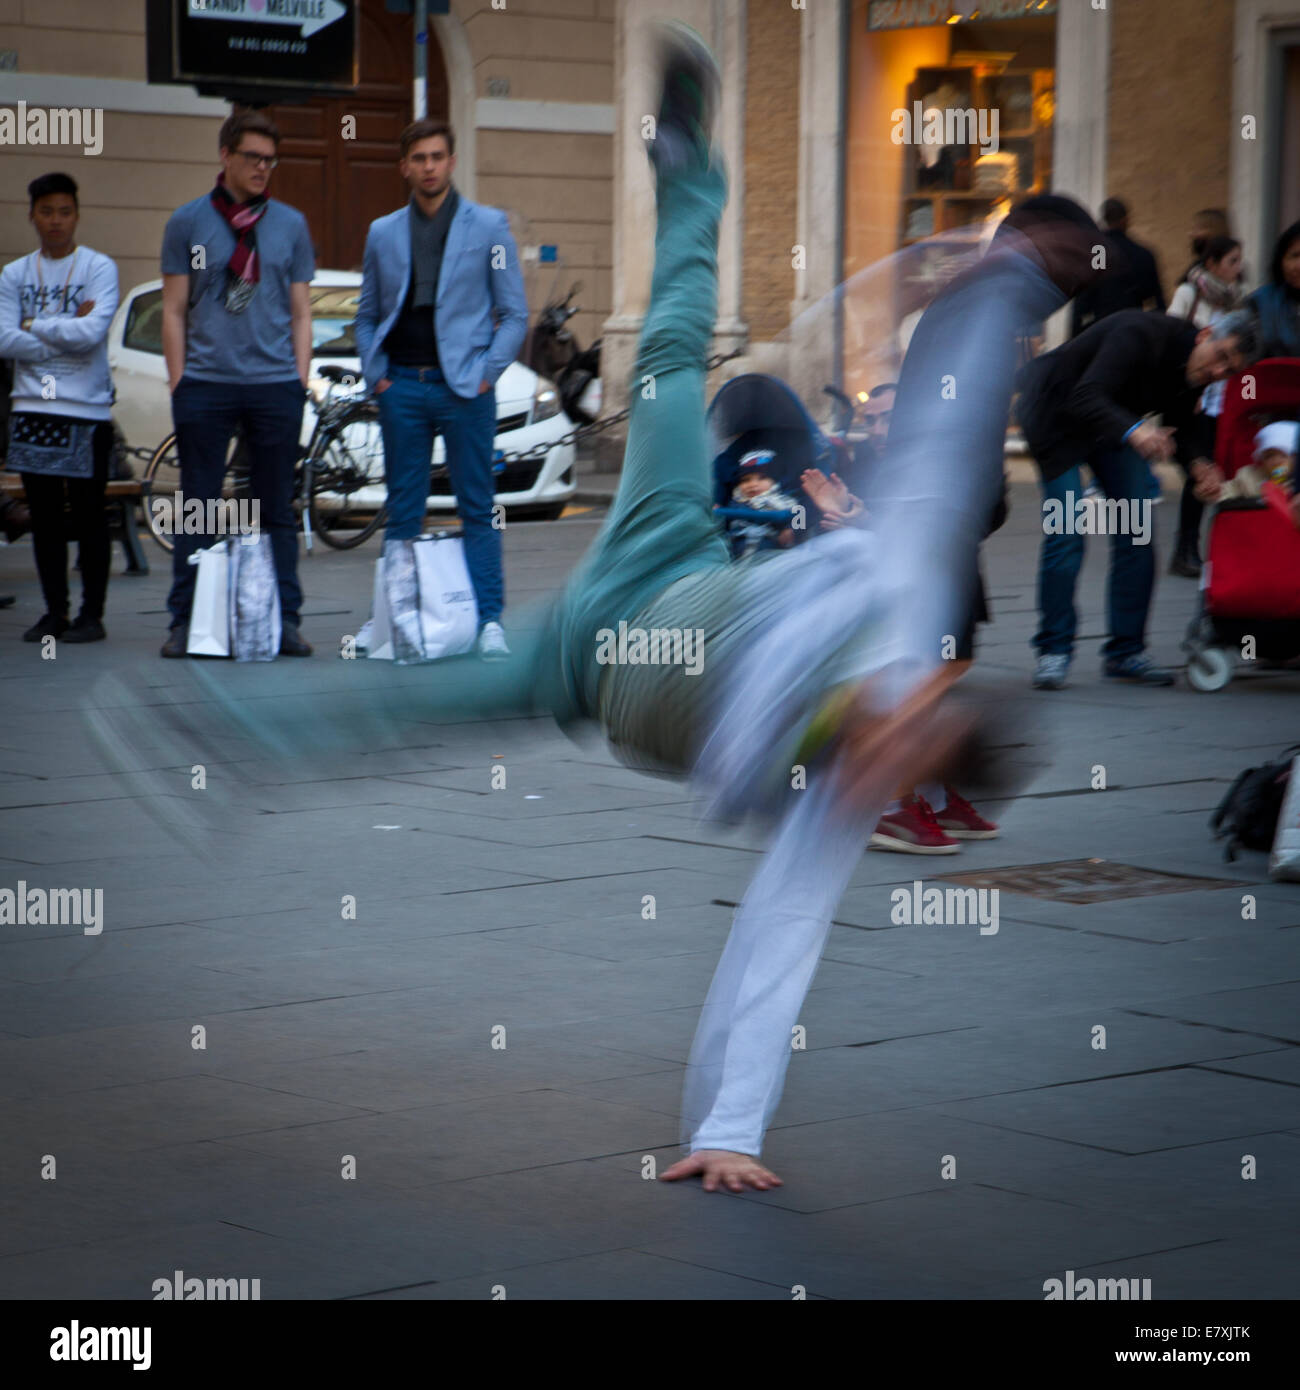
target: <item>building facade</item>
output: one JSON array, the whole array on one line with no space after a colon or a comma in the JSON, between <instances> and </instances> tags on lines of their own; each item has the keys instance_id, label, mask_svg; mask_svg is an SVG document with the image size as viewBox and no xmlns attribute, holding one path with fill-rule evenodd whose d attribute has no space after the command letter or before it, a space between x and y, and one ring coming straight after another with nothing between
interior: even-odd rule
<instances>
[{"instance_id":1,"label":"building facade","mask_svg":"<svg viewBox=\"0 0 1300 1390\"><path fill-rule=\"evenodd\" d=\"M536 308L554 284L583 281L576 331L585 343L597 335L611 308L614 0L510 0L500 9L487 0L451 0L447 13L430 15L426 40L428 114L450 120L457 134L457 186L468 196L509 210L521 249L554 246L555 262L524 264L531 306ZM24 188L33 177L58 168L70 173L81 186L83 240L117 260L124 289L157 276L162 230L173 208L209 189L218 170L217 134L231 104L184 87L146 82L146 0L0 0L0 106L87 107L103 111L103 149L93 157L70 145L0 150L6 177L0 185L0 260L7 261L33 247ZM384 0L361 0L359 40L360 82L355 95L271 106L284 137L271 193L306 213L322 268L359 269L366 225L407 197L396 168L398 135L414 114L415 35L412 14L393 13Z\"/></svg>"},{"instance_id":2,"label":"building facade","mask_svg":"<svg viewBox=\"0 0 1300 1390\"><path fill-rule=\"evenodd\" d=\"M745 348L745 355L718 373L769 369L792 381L811 405L830 381L856 391L893 375L905 344L908 319L962 256L979 250L1012 200L1035 191L1068 193L1096 214L1106 196L1120 197L1130 206L1132 233L1155 250L1168 294L1190 261L1190 221L1201 208L1223 208L1243 246L1251 284L1266 279L1273 241L1300 213L1300 0L676 0L622 0L615 19L620 72L646 62L635 38L644 21L668 11L694 24L711 40L723 63L726 88L719 137L731 171L731 197L722 233L718 349ZM649 280L649 183L633 135L649 98L634 81L616 81L614 313L607 327L607 388L618 402ZM956 138L927 142L924 117L931 111L960 120ZM1065 331L1060 321L1049 326L1049 341ZM996 141L986 120L997 112Z\"/></svg>"},{"instance_id":3,"label":"building facade","mask_svg":"<svg viewBox=\"0 0 1300 1390\"><path fill-rule=\"evenodd\" d=\"M603 337L607 403L622 406L650 285L654 198L640 133L654 101L650 22L671 15L695 25L715 47L725 74L717 131L732 187L721 235L717 350L742 352L714 380L745 370L774 370L814 402L824 381L859 391L895 371L908 319L957 260L978 250L1012 199L1031 191L1064 191L1095 212L1108 195L1130 204L1132 233L1155 249L1168 293L1188 264L1191 216L1202 208L1226 209L1254 283L1265 277L1276 232L1300 216L1300 0L454 0L428 23L428 109L457 128L460 189L511 212L524 256L531 308L580 279L578 338ZM162 227L171 209L211 185L223 102L145 81L145 0L0 0L0 103L97 106L104 109L105 147L94 159L67 148L7 150L0 194L0 256L9 259L32 245L23 188L34 175L64 165L83 185L83 237L118 260L125 287L155 275ZM307 210L323 265L354 266L367 222L403 199L392 147L411 110L413 21L381 0L362 0L361 83L355 96L274 108L287 136L273 191ZM345 114L357 116L354 142L338 135Z\"/></svg>"}]
</instances>

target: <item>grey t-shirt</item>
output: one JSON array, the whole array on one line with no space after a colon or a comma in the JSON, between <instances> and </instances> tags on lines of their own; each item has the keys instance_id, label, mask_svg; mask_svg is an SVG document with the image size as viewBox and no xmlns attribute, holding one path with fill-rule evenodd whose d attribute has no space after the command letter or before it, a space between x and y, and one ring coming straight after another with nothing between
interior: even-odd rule
<instances>
[{"instance_id":1,"label":"grey t-shirt","mask_svg":"<svg viewBox=\"0 0 1300 1390\"><path fill-rule=\"evenodd\" d=\"M306 219L297 210L271 198L255 233L261 275L255 293L242 314L230 314L224 303L228 262L237 245L236 236L205 194L178 208L168 221L163 238L161 266L164 275L191 275L190 305L186 338L185 374L197 380L265 384L295 380L298 374L292 343L290 284L311 282L315 269L313 248ZM195 269L196 250L203 247L203 269Z\"/></svg>"}]
</instances>

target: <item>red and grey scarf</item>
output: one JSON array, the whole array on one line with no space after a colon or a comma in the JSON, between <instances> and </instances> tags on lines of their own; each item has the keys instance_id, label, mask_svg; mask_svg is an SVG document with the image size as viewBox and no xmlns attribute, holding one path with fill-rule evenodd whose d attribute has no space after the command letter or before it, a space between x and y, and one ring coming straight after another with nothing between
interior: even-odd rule
<instances>
[{"instance_id":1,"label":"red and grey scarf","mask_svg":"<svg viewBox=\"0 0 1300 1390\"><path fill-rule=\"evenodd\" d=\"M263 194L243 203L236 202L225 185L225 172L219 175L210 197L214 207L227 223L236 238L237 244L228 264L224 303L229 313L236 314L242 313L255 293L260 279L260 261L257 254L255 228L267 209L269 198Z\"/></svg>"},{"instance_id":2,"label":"red and grey scarf","mask_svg":"<svg viewBox=\"0 0 1300 1390\"><path fill-rule=\"evenodd\" d=\"M1187 279L1196 292L1192 310L1187 319L1192 320L1197 304L1202 300L1206 302L1216 311L1229 311L1235 309L1243 300L1243 291L1239 282L1227 282L1211 274L1201 262L1188 270Z\"/></svg>"}]
</instances>

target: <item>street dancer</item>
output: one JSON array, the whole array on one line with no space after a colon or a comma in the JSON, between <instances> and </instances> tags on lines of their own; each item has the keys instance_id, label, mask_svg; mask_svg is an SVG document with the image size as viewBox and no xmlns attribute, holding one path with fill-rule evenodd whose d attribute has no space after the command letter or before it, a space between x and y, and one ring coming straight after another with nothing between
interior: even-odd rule
<instances>
[{"instance_id":1,"label":"street dancer","mask_svg":"<svg viewBox=\"0 0 1300 1390\"><path fill-rule=\"evenodd\" d=\"M757 1160L784 1082L790 1036L820 958L836 905L894 786L948 773L968 726L942 704L956 664L942 659L944 634L961 631L978 544L998 491L1017 330L1058 308L1097 231L1079 209L1042 199L995 243L984 278L966 277L922 319L900 381L890 467L867 501L882 523L873 533L845 527L798 547L734 562L711 514L710 453L705 421L705 361L716 312L718 228L726 196L726 173L709 140L720 80L713 56L694 32L674 24L665 30L661 103L652 144L658 216L651 296L640 340L621 483L603 529L538 628L522 638L511 663L442 662L430 687L392 687L373 701L370 719L418 705L419 717L548 710L563 727L598 722L619 756L636 767L692 776L716 815L764 812L778 819L772 844L739 909L705 1004L685 1081L681 1135L689 1154L661 1175L667 1181L700 1174L707 1190L773 1187L781 1180ZM659 663L604 664L610 631L700 636L703 664ZM311 744L368 736L374 724L324 711L310 729ZM285 747L305 734L300 705L281 722ZM261 703L248 722L266 740L278 716ZM956 373L957 398L939 406L944 377Z\"/></svg>"}]
</instances>

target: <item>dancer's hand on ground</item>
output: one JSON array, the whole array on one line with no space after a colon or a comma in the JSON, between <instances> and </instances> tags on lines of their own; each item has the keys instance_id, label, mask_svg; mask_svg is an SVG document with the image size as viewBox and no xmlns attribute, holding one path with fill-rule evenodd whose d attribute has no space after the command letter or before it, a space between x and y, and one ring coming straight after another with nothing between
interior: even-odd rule
<instances>
[{"instance_id":1,"label":"dancer's hand on ground","mask_svg":"<svg viewBox=\"0 0 1300 1390\"><path fill-rule=\"evenodd\" d=\"M673 1181L699 1174L703 1175L703 1190L712 1192L722 1187L734 1192L741 1192L747 1186L762 1190L783 1185L782 1180L750 1155L734 1151L718 1150L697 1150L675 1164L660 1175L660 1181Z\"/></svg>"}]
</instances>

